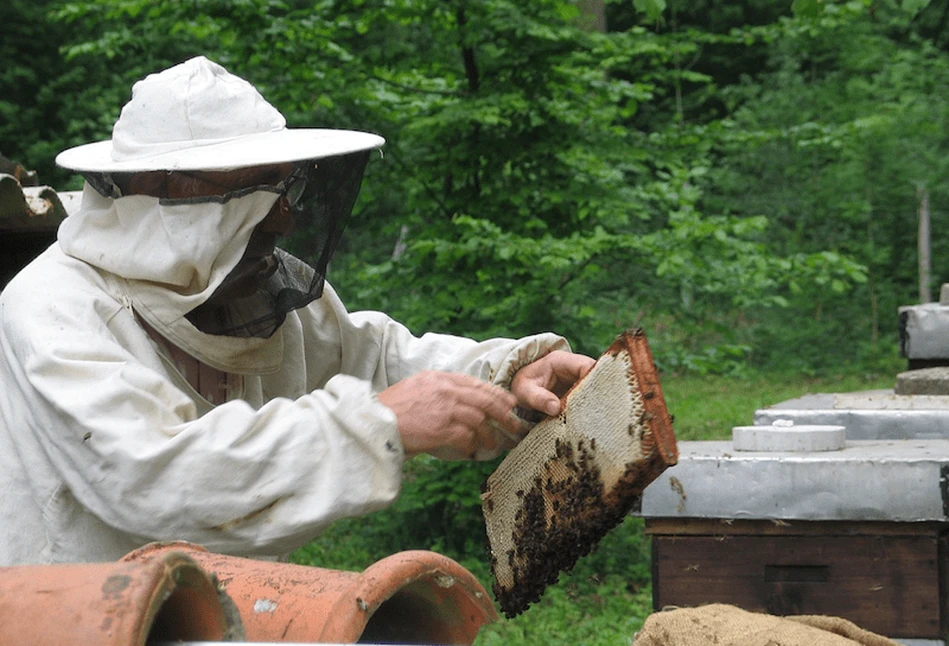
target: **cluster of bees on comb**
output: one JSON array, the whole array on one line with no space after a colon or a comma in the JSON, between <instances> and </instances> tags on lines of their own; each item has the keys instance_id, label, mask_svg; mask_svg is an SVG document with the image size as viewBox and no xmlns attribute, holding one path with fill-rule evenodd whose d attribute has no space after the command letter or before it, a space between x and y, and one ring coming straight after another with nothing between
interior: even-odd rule
<instances>
[{"instance_id":1,"label":"cluster of bees on comb","mask_svg":"<svg viewBox=\"0 0 949 646\"><path fill-rule=\"evenodd\" d=\"M515 492L521 504L516 513L512 540L514 547L500 555L489 554L492 570L496 569L498 557L505 559L512 572L514 585L507 587L501 585L495 576L493 591L504 614L510 618L518 615L539 599L547 586L556 582L561 571L569 571L581 557L589 553L602 537L621 522L631 507L630 502L620 506L616 490L607 495L595 458L596 440L579 440L575 446L568 440L558 439L555 444L556 455L546 461L529 490ZM635 481L639 470L638 465L630 464L627 469L630 482Z\"/></svg>"}]
</instances>

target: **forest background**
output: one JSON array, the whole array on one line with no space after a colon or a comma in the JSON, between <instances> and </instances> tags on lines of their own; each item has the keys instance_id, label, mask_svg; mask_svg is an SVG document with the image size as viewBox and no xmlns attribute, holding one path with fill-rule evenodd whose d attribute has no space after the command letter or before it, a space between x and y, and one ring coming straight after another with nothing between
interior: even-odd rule
<instances>
[{"instance_id":1,"label":"forest background","mask_svg":"<svg viewBox=\"0 0 949 646\"><path fill-rule=\"evenodd\" d=\"M898 365L897 307L931 299L949 277L941 259L947 257L949 76L949 0L735 0L177 0L5 0L0 42L0 151L61 191L80 188L81 179L53 166L57 151L108 136L134 80L195 55L207 56L254 83L294 126L351 128L376 132L388 139L382 156L374 157L329 277L351 309L383 309L417 332L432 330L483 338L557 330L579 351L597 356L623 327L643 327L665 379L729 379L757 385L781 375L885 374ZM303 561L356 565L399 548L428 547L449 553L485 577L477 487L493 466L421 461L410 462L405 492L396 507L366 522L343 523L295 557ZM632 524L581 568L580 579L550 593L556 609L544 623L544 642L557 643L549 625L558 616L566 642L580 640L563 619L579 603L577 590L631 604L641 616L648 601L648 550L639 525ZM512 642L533 632L531 612L479 640ZM932 269L921 271L918 235L921 213L930 219ZM618 620L599 606L603 622L590 633L605 634ZM288 243L296 254L307 257L305 231Z\"/></svg>"}]
</instances>

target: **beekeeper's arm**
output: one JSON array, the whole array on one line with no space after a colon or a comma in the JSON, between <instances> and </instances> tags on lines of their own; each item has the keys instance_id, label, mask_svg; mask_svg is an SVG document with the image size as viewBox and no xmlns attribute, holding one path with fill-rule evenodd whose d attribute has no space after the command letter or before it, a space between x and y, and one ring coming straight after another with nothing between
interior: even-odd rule
<instances>
[{"instance_id":1,"label":"beekeeper's arm","mask_svg":"<svg viewBox=\"0 0 949 646\"><path fill-rule=\"evenodd\" d=\"M361 312L347 314L332 288L328 286L322 298L325 312L334 312L336 319L331 326L325 319L312 321L313 334L338 327L343 355L341 371L371 380L379 393L378 399L396 414L400 434L407 454L426 453L453 459L486 459L512 447L530 426L511 413L515 406L551 414L559 413L560 397L594 362L590 357L569 353L566 341L555 334L541 334L517 340L496 339L480 342L465 338L430 333L417 338L402 325L380 312Z\"/></svg>"},{"instance_id":2,"label":"beekeeper's arm","mask_svg":"<svg viewBox=\"0 0 949 646\"><path fill-rule=\"evenodd\" d=\"M19 294L9 293L2 315L4 352L9 355L14 385L29 408L30 428L23 429L22 450L29 460L46 461L62 480L64 491L108 526L146 540L188 539L216 551L249 554L281 554L298 547L336 519L376 510L392 501L399 490L404 451L396 414L376 397L380 391L425 369L459 372L505 387L517 370L565 343L557 337L532 337L521 342L496 340L483 342L431 335L416 340L399 325L376 314L350 316L324 302L313 310L323 312L323 338L305 372L322 375L320 386L295 398L276 397L257 409L237 398L200 415L192 398L167 378L147 336L130 311L91 284L65 273L31 283L19 282Z\"/></svg>"},{"instance_id":3,"label":"beekeeper's arm","mask_svg":"<svg viewBox=\"0 0 949 646\"><path fill-rule=\"evenodd\" d=\"M191 396L169 379L149 337L135 321L134 315L95 284L66 271L34 281L20 280L6 297L0 315L3 351L12 383L4 383L4 405L20 407L27 424L16 429L17 449L38 474L54 473L59 485L38 478L32 487L43 505L61 505L67 500L119 531L144 541L186 539L220 552L269 555L285 553L300 546L337 518L365 513L390 503L398 493L404 456L394 413L377 400L370 383L340 374L322 387L294 398L275 397L258 409L237 398L200 415Z\"/></svg>"},{"instance_id":4,"label":"beekeeper's arm","mask_svg":"<svg viewBox=\"0 0 949 646\"><path fill-rule=\"evenodd\" d=\"M592 366L594 359L561 351L553 351L519 370L515 375L509 392L467 375L429 371L417 374L386 389L379 396L379 400L395 412L406 455L412 456L419 453L446 454L449 446L459 455L479 457L495 454L501 449L511 448L527 429L524 420L519 420L512 412L516 404L555 416L560 410L560 396Z\"/></svg>"}]
</instances>

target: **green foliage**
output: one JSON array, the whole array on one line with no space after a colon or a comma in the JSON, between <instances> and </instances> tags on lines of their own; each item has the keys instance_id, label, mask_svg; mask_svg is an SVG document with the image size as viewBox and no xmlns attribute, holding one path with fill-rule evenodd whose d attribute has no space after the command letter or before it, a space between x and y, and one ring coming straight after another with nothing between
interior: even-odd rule
<instances>
[{"instance_id":1,"label":"green foliage","mask_svg":"<svg viewBox=\"0 0 949 646\"><path fill-rule=\"evenodd\" d=\"M665 0L633 0L633 4L636 10L645 14L650 20L658 20L662 17L663 13L666 8L666 4Z\"/></svg>"},{"instance_id":2,"label":"green foliage","mask_svg":"<svg viewBox=\"0 0 949 646\"><path fill-rule=\"evenodd\" d=\"M944 4L921 0L790 1L608 0L608 32L592 32L581 19L579 4L565 0L192 0L158 3L146 0L9 0L5 8L0 77L0 150L59 188L78 188L79 180L54 168L52 158L64 147L107 137L135 79L201 53L254 82L294 125L377 131L388 139L383 156L371 160L357 208L329 275L349 307L383 309L419 332L434 330L484 337L556 330L581 351L597 356L623 327L643 327L649 337L679 439L723 439L759 407L811 392L890 387L901 362L896 354L896 308L917 300L916 218L922 193L932 204L933 288L949 278L939 260L949 256L949 160L949 27ZM407 464L403 493L393 507L366 518L342 520L293 557L299 562L359 570L396 550L433 548L455 558L488 582L479 487L494 465L416 459ZM528 612L484 630L478 643L625 644L650 610L648 542L638 521L626 521Z\"/></svg>"},{"instance_id":3,"label":"green foliage","mask_svg":"<svg viewBox=\"0 0 949 646\"><path fill-rule=\"evenodd\" d=\"M729 88L726 100L734 105L732 121L742 137L724 143L729 164L716 172L715 204L726 206L739 215L768 214L773 224L765 241L771 249L822 254L831 251L860 265L863 277L844 267L845 275L789 281L784 297L799 326L781 325L788 313L769 312L759 319L753 343L759 361L820 367L822 355L833 362L852 361L862 354L879 355L881 338L890 348L896 336L896 308L915 301L917 192L922 188L941 202L945 193L945 157L942 153L946 120L946 91L947 56L930 42L911 31L896 39L887 28L907 29L906 17L897 7L879 7L873 17L852 3L828 20L830 6L823 12L819 30L809 21L768 28L772 43L769 70L756 81ZM933 231L946 229L943 212L933 212ZM940 257L945 240L939 234L933 238L933 257ZM936 286L944 279L939 265L934 267ZM783 345L794 351L775 351ZM802 356L801 346L812 351Z\"/></svg>"},{"instance_id":4,"label":"green foliage","mask_svg":"<svg viewBox=\"0 0 949 646\"><path fill-rule=\"evenodd\" d=\"M5 63L0 68L0 152L29 169L37 171L40 182L60 186L65 176L54 169L53 159L60 150L73 141L74 134L95 118L86 113L80 113L83 118L75 119L77 109L87 100L98 108L104 107L94 99L82 96L83 74L81 70L65 69L62 58L54 44L66 40L67 28L48 19L47 12L58 3L48 0L27 3L23 0L8 0L3 9L3 37L0 41L0 56ZM107 106L106 117L110 128L112 119L108 117L118 112L114 103Z\"/></svg>"},{"instance_id":5,"label":"green foliage","mask_svg":"<svg viewBox=\"0 0 949 646\"><path fill-rule=\"evenodd\" d=\"M407 465L403 491L393 510L392 525L385 532L406 545L415 545L463 558L472 556L479 558L486 554L487 545L481 513L480 493L482 484L498 463L443 462L427 456L419 456Z\"/></svg>"},{"instance_id":6,"label":"green foliage","mask_svg":"<svg viewBox=\"0 0 949 646\"><path fill-rule=\"evenodd\" d=\"M56 143L13 141L12 152L47 149L106 136L133 79L198 53L206 54L256 83L295 125L350 127L380 131L388 140L384 158L374 160L333 277L350 306L386 310L419 331L432 329L481 337L558 329L580 350L595 355L624 327L640 324L652 336L660 364L671 369L734 372L750 361L781 362L773 342L789 312L821 324L827 311L866 320L847 299L859 296L874 309L867 337L867 325L846 325L846 341L814 353L813 360L840 357L840 347L869 347L893 332L893 312L912 276L907 228L892 213L920 186L941 199L940 122L928 114L934 104L942 110L943 51L915 31L904 45L890 35L915 12L919 25L932 25L926 4L794 3L794 13L754 0L726 9L700 3L661 2L609 3L611 31L597 34L583 28L575 4L561 0L454 2L210 0L157 4L141 0L48 2L43 21L64 33L60 80L68 91L55 126L69 135ZM831 338L830 328L813 326L818 338Z\"/></svg>"}]
</instances>

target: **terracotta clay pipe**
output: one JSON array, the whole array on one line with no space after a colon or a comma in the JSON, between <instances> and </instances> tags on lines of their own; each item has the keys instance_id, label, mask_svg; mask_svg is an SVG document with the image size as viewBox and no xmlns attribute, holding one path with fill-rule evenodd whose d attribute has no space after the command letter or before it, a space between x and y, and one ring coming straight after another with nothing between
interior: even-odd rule
<instances>
[{"instance_id":1,"label":"terracotta clay pipe","mask_svg":"<svg viewBox=\"0 0 949 646\"><path fill-rule=\"evenodd\" d=\"M74 646L78 644L95 644L99 646L144 646L147 642L200 640L217 641L244 638L239 616L233 606L219 590L216 582L192 559L179 551L168 551L151 560L107 563L17 566L0 568L0 644L34 644L38 646Z\"/></svg>"},{"instance_id":2,"label":"terracotta clay pipe","mask_svg":"<svg viewBox=\"0 0 949 646\"><path fill-rule=\"evenodd\" d=\"M401 552L378 561L361 573L243 558L212 553L199 546L184 542L150 544L123 557L128 561L149 560L170 550L186 552L207 571L215 574L240 612L248 641L271 642L323 643L392 642L407 644L472 644L482 625L496 620L497 614L487 592L470 572L452 559L430 551L411 551Z\"/></svg>"}]
</instances>

